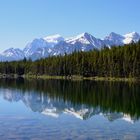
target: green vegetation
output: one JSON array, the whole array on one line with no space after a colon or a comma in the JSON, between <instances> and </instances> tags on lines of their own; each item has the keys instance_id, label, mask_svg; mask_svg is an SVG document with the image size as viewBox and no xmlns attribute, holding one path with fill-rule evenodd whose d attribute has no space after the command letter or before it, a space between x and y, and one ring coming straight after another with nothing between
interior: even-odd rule
<instances>
[{"instance_id":1,"label":"green vegetation","mask_svg":"<svg viewBox=\"0 0 140 140\"><path fill-rule=\"evenodd\" d=\"M0 65L0 71L1 75L23 75L28 77L49 78L50 76L59 78L63 78L67 77L69 79L73 78L71 77L83 78L96 79L94 80L100 79L100 80L105 78L108 79L113 79L117 78L128 79L126 80L132 79L132 80L136 78L139 79L140 77L140 41L137 43L132 43L128 45L122 46L115 46L110 49L105 47L101 50L94 50L87 52L75 52L69 55L65 54L65 56L56 56L50 57L43 59L38 60L34 62L30 60L26 60L26 57L25 59L21 61L7 62L1 62ZM106 78L106 77L110 77L111 78Z\"/></svg>"}]
</instances>

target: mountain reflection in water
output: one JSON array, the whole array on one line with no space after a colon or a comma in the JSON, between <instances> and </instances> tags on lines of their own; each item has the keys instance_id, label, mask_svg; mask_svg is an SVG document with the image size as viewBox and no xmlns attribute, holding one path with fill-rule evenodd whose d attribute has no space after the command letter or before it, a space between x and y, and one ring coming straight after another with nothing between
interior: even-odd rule
<instances>
[{"instance_id":1,"label":"mountain reflection in water","mask_svg":"<svg viewBox=\"0 0 140 140\"><path fill-rule=\"evenodd\" d=\"M113 121L117 119L123 119L132 123L138 120L140 116L140 88L139 84L134 84L119 82L105 82L83 81L77 81L55 80L35 80L13 79L0 79L0 90L4 92L0 92L1 96L6 100L10 102L17 102L21 101L29 108L34 112L38 112L42 114L47 115L54 117L58 117L64 113L71 114L80 119L85 120L90 118L95 115L102 115L110 120L108 121Z\"/></svg>"}]
</instances>

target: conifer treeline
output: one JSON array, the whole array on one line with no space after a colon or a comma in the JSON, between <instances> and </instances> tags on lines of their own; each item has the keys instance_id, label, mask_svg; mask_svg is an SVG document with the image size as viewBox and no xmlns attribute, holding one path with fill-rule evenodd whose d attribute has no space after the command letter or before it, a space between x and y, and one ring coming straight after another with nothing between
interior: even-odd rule
<instances>
[{"instance_id":1,"label":"conifer treeline","mask_svg":"<svg viewBox=\"0 0 140 140\"><path fill-rule=\"evenodd\" d=\"M96 76L103 77L107 76L108 77L140 77L140 41L137 43L132 43L128 45L123 46L115 46L110 49L109 48L105 48L99 51L100 50L95 50L87 52L75 52L69 55L65 54L65 56L57 56L49 57L45 59L41 59L34 62L30 60L25 59L21 61L5 62L0 62L0 73L3 74L15 74L22 75L27 74L40 75L61 76L67 76L78 75L86 77L92 77Z\"/></svg>"}]
</instances>

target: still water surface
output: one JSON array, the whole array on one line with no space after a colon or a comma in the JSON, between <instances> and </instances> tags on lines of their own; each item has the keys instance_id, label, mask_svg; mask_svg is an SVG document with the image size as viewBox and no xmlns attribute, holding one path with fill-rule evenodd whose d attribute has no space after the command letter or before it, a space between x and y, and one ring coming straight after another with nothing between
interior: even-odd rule
<instances>
[{"instance_id":1,"label":"still water surface","mask_svg":"<svg viewBox=\"0 0 140 140\"><path fill-rule=\"evenodd\" d=\"M76 81L54 80L43 80L5 79L1 79L0 82L0 140L15 139L22 140L26 140L30 139L35 140L43 139L48 140L57 140L55 139L68 140L74 139L83 140L95 140L102 139L106 140L111 139L116 139L135 140L140 139L140 84L134 84L119 82L120 83L85 81Z\"/></svg>"}]
</instances>

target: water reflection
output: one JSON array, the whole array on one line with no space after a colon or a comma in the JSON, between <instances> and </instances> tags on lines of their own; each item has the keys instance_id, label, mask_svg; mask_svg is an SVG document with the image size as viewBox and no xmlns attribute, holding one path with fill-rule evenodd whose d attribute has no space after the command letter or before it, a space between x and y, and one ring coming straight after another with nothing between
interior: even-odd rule
<instances>
[{"instance_id":1,"label":"water reflection","mask_svg":"<svg viewBox=\"0 0 140 140\"><path fill-rule=\"evenodd\" d=\"M119 119L123 119L132 123L138 120L140 116L140 87L138 84L120 83L103 82L83 81L76 81L54 80L38 80L10 79L0 79L0 93L3 98L4 99L10 102L17 102L21 101L29 108L34 112L38 112L45 115L54 117L58 117L64 113L71 114L79 119L86 120L90 118L95 115L101 115L105 117L110 121L113 121Z\"/></svg>"}]
</instances>

